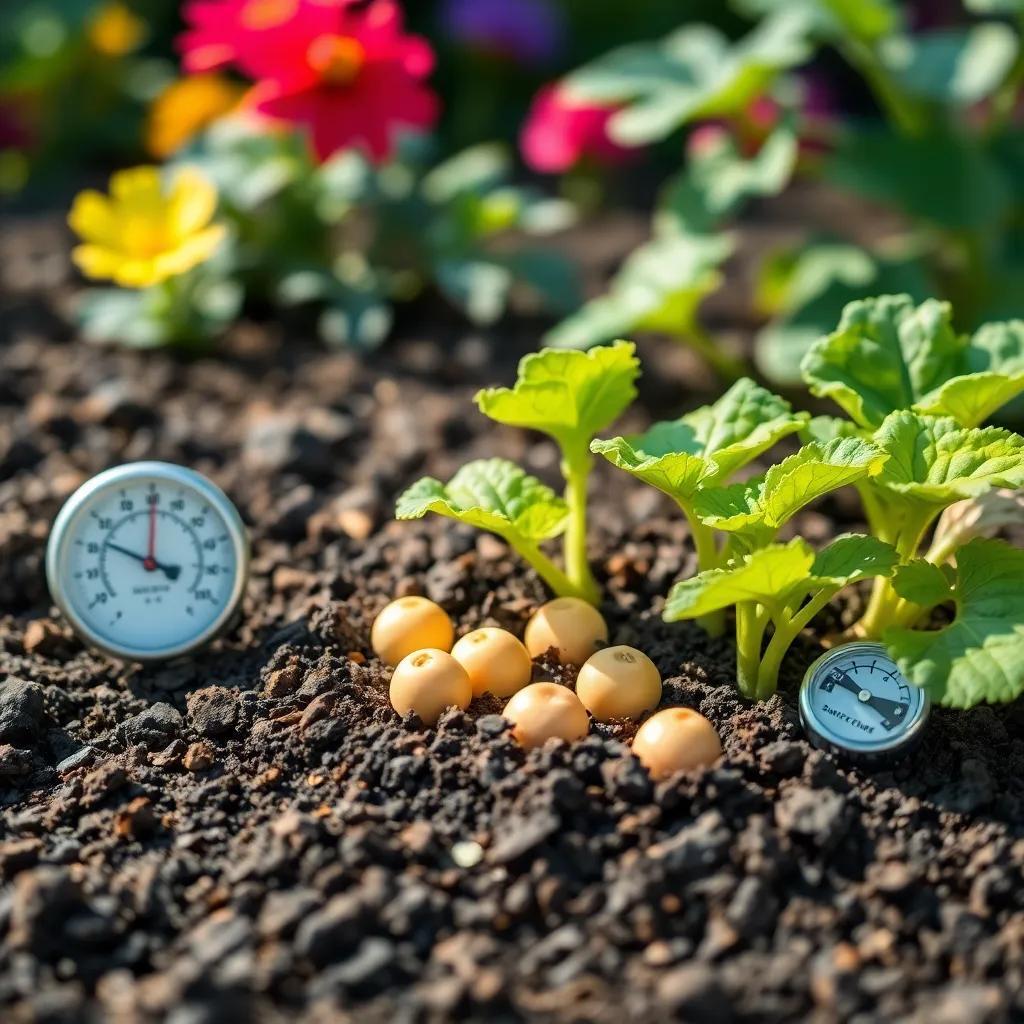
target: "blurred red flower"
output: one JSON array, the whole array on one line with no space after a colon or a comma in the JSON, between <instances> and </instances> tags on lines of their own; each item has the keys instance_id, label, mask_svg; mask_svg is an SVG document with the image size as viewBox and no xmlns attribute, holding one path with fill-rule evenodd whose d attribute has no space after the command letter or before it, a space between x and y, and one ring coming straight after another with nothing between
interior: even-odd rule
<instances>
[{"instance_id":1,"label":"blurred red flower","mask_svg":"<svg viewBox=\"0 0 1024 1024\"><path fill-rule=\"evenodd\" d=\"M305 128L318 158L323 160L342 149L360 147L375 161L386 160L392 153L396 128L428 129L435 123L440 107L436 96L423 81L433 69L434 55L427 41L404 33L401 8L392 0L371 0L366 4L348 0L195 0L185 10L193 29L182 38L187 69L208 68L229 62L256 81L247 98L247 105L264 117Z\"/></svg>"},{"instance_id":2,"label":"blurred red flower","mask_svg":"<svg viewBox=\"0 0 1024 1024\"><path fill-rule=\"evenodd\" d=\"M586 156L604 164L621 162L637 151L613 141L608 134L608 122L617 108L584 103L575 100L557 83L543 88L535 98L521 132L520 145L525 162L536 171L547 173L564 172Z\"/></svg>"}]
</instances>

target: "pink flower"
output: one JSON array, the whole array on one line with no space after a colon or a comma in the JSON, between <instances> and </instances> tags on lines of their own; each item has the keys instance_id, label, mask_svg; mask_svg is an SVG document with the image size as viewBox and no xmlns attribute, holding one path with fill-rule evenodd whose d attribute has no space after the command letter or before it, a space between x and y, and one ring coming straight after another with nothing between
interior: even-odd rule
<instances>
[{"instance_id":1,"label":"pink flower","mask_svg":"<svg viewBox=\"0 0 1024 1024\"><path fill-rule=\"evenodd\" d=\"M438 99L422 80L433 70L433 53L426 41L403 33L402 12L394 0L250 0L194 0L188 10L194 29L183 41L187 65L190 57L206 68L209 60L229 61L257 82L247 97L247 106L269 119L305 128L318 158L323 160L342 149L361 146L376 162L387 159L392 152L395 132L398 127L426 129L434 125L439 109Z\"/></svg>"},{"instance_id":2,"label":"pink flower","mask_svg":"<svg viewBox=\"0 0 1024 1024\"><path fill-rule=\"evenodd\" d=\"M237 60L241 54L261 49L271 50L280 45L282 34L288 34L289 26L301 7L320 8L326 13L335 11L340 4L335 0L186 0L182 8L182 17L190 28L177 39L178 48L182 52L184 69L191 73L199 73L221 68Z\"/></svg>"},{"instance_id":3,"label":"pink flower","mask_svg":"<svg viewBox=\"0 0 1024 1024\"><path fill-rule=\"evenodd\" d=\"M590 157L602 163L616 163L628 158L635 150L613 141L608 134L608 122L616 108L581 103L570 98L561 86L555 83L542 89L535 98L521 133L520 144L524 159L529 166L538 172L553 173L566 171L584 157Z\"/></svg>"}]
</instances>

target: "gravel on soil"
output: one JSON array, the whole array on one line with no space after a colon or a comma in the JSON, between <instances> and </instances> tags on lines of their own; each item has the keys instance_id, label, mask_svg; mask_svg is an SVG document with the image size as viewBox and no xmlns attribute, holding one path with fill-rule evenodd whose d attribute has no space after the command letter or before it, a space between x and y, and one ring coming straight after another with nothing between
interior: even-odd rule
<instances>
[{"instance_id":1,"label":"gravel on soil","mask_svg":"<svg viewBox=\"0 0 1024 1024\"><path fill-rule=\"evenodd\" d=\"M935 713L922 746L908 759L878 772L852 771L806 743L793 700L802 671L821 650L809 635L794 647L779 695L756 707L735 691L732 642L659 620L663 594L694 562L687 531L660 496L598 466L592 549L613 641L644 649L665 677L663 704L695 707L720 729L726 755L715 768L653 784L628 751L629 726L597 726L585 741L524 753L511 738L493 697L445 714L435 730L393 714L387 699L388 674L367 648L372 615L395 595L422 593L443 604L463 632L485 624L520 630L545 591L500 542L440 520L392 523L393 496L424 471L444 478L468 458L501 453L554 482L557 454L539 437L489 426L470 405L476 386L511 380L516 357L534 344L535 325L521 321L498 336L473 336L441 316L434 327L402 324L403 340L370 361L324 352L287 330L241 325L221 358L104 352L73 341L58 312L65 297L44 228L28 223L0 295L0 684L0 1020L38 1022L476 1021L835 1021L949 1024L1024 1021L1024 705ZM204 654L164 666L126 666L83 648L51 608L41 567L48 527L61 502L94 471L143 457L186 463L213 477L236 501L254 536L253 576L240 621ZM668 375L658 350L645 351L647 410L663 416L707 399ZM815 543L849 524L850 506L836 500L802 518L799 528ZM540 659L534 675L573 685L573 671Z\"/></svg>"}]
</instances>

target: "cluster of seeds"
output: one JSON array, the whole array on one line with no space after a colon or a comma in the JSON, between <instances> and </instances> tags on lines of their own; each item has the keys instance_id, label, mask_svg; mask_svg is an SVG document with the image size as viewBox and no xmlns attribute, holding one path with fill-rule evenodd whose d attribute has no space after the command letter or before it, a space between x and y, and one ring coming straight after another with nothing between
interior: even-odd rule
<instances>
[{"instance_id":1,"label":"cluster of seeds","mask_svg":"<svg viewBox=\"0 0 1024 1024\"><path fill-rule=\"evenodd\" d=\"M526 748L539 747L554 737L570 743L587 735L591 716L597 721L640 720L660 704L663 684L656 665L642 652L627 646L607 646L608 627L597 609L576 598L557 598L538 609L527 623L523 642L505 629L490 627L477 628L454 643L455 627L444 609L428 599L414 596L398 599L385 607L374 622L371 639L375 654L394 669L390 685L390 701L400 716L414 711L426 725L435 725L446 707L468 708L473 698L488 693L508 701L503 712L517 741ZM655 779L713 763L723 753L719 738L710 722L694 710L679 707L661 710L643 722L634 739L632 750ZM549 680L532 683L533 659L553 650L563 663L579 665L575 691Z\"/></svg>"}]
</instances>

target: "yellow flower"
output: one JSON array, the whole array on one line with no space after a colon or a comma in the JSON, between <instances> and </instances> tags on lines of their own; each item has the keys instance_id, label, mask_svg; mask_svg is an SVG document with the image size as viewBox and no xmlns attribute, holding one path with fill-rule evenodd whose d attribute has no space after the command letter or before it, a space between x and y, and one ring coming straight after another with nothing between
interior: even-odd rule
<instances>
[{"instance_id":1,"label":"yellow flower","mask_svg":"<svg viewBox=\"0 0 1024 1024\"><path fill-rule=\"evenodd\" d=\"M146 34L146 23L124 4L114 1L103 4L92 19L88 27L88 38L91 45L97 52L110 57L119 57L131 52L141 44Z\"/></svg>"},{"instance_id":2,"label":"yellow flower","mask_svg":"<svg viewBox=\"0 0 1024 1024\"><path fill-rule=\"evenodd\" d=\"M199 132L234 107L242 95L241 87L216 74L199 74L173 82L161 92L150 108L146 134L147 148L153 156L163 159L178 151Z\"/></svg>"},{"instance_id":3,"label":"yellow flower","mask_svg":"<svg viewBox=\"0 0 1024 1024\"><path fill-rule=\"evenodd\" d=\"M218 202L215 186L194 168L182 168L166 189L158 167L144 166L117 172L110 179L110 197L89 189L77 195L68 218L69 225L85 242L74 249L71 257L82 273L91 278L108 279L125 288L140 288L154 285L181 274L210 258L226 234L223 226L211 223Z\"/></svg>"}]
</instances>

